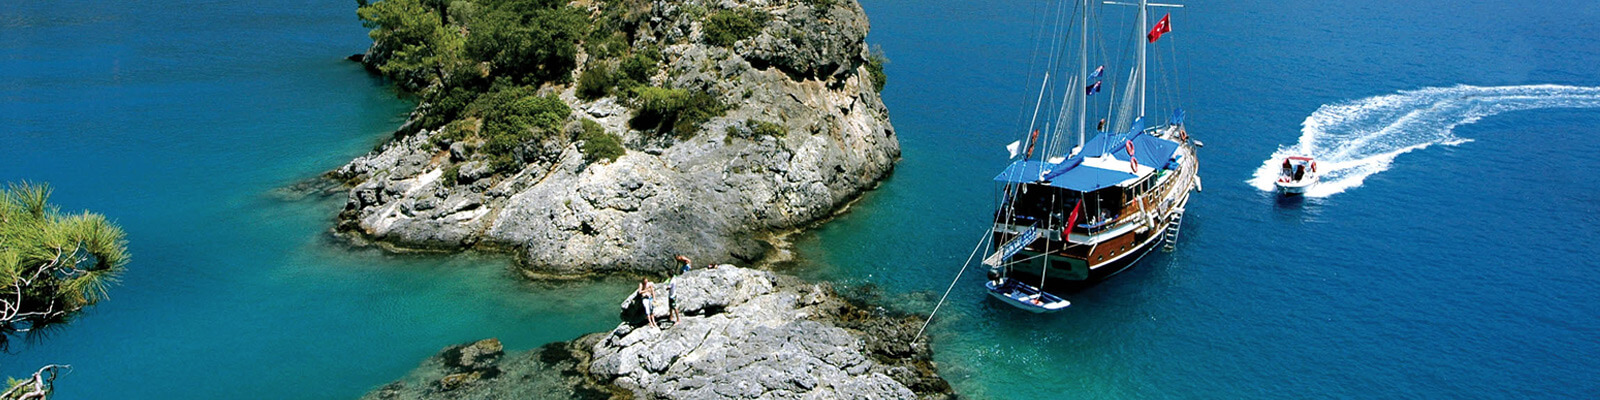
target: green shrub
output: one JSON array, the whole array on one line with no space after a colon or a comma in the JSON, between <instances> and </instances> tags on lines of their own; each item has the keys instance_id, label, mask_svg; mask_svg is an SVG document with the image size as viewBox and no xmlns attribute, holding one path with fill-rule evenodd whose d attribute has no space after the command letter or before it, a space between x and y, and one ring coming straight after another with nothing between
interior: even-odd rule
<instances>
[{"instance_id":1,"label":"green shrub","mask_svg":"<svg viewBox=\"0 0 1600 400\"><path fill-rule=\"evenodd\" d=\"M743 125L742 129L737 125L729 125L726 130L726 135L724 139L725 144L731 143L734 138L753 140L757 140L764 136L769 136L779 138L785 137L787 133L787 129L783 126L776 123L751 119L747 119Z\"/></svg>"},{"instance_id":2,"label":"green shrub","mask_svg":"<svg viewBox=\"0 0 1600 400\"><path fill-rule=\"evenodd\" d=\"M379 51L373 56L374 67L405 89L413 91L428 87L438 80L446 87L467 86L474 80L482 80L486 74L480 64L488 62L487 73L512 78L516 83L531 84L569 81L571 71L575 68L578 42L587 34L601 40L602 51L619 54L626 46L625 37L614 31L589 31L590 21L582 11L559 0L382 0L360 6L358 13Z\"/></svg>"},{"instance_id":3,"label":"green shrub","mask_svg":"<svg viewBox=\"0 0 1600 400\"><path fill-rule=\"evenodd\" d=\"M702 31L706 42L713 45L725 47L731 46L737 41L757 36L770 18L770 15L762 11L746 8L719 10L708 15L702 25Z\"/></svg>"},{"instance_id":4,"label":"green shrub","mask_svg":"<svg viewBox=\"0 0 1600 400\"><path fill-rule=\"evenodd\" d=\"M455 186L459 178L459 172L461 165L458 163L452 164L445 168L441 176L441 178L445 186Z\"/></svg>"},{"instance_id":5,"label":"green shrub","mask_svg":"<svg viewBox=\"0 0 1600 400\"><path fill-rule=\"evenodd\" d=\"M564 5L551 8L530 7L524 2L512 1L474 17L464 48L465 53L473 59L490 62L495 74L510 77L519 83L568 82L570 72L576 67L577 44L589 22L579 9Z\"/></svg>"},{"instance_id":6,"label":"green shrub","mask_svg":"<svg viewBox=\"0 0 1600 400\"><path fill-rule=\"evenodd\" d=\"M524 143L552 135L559 131L560 126L571 113L571 108L555 95L536 96L536 89L530 86L516 86L498 85L491 92L480 96L467 107L466 115L480 118L483 122L483 127L476 135L484 141L476 152L485 156L495 171L508 171L520 166L522 160L515 157L515 150Z\"/></svg>"},{"instance_id":7,"label":"green shrub","mask_svg":"<svg viewBox=\"0 0 1600 400\"><path fill-rule=\"evenodd\" d=\"M634 105L638 112L630 122L634 128L642 130L653 129L658 133L672 133L681 138L688 138L697 133L703 123L726 112L727 106L709 93L682 89L670 89L655 87L640 87L635 90Z\"/></svg>"},{"instance_id":8,"label":"green shrub","mask_svg":"<svg viewBox=\"0 0 1600 400\"><path fill-rule=\"evenodd\" d=\"M460 114L478 94L461 87L454 87L447 90L437 90L426 93L423 97L425 103L430 105L417 120L417 127L425 129L431 129L442 126L458 118Z\"/></svg>"},{"instance_id":9,"label":"green shrub","mask_svg":"<svg viewBox=\"0 0 1600 400\"><path fill-rule=\"evenodd\" d=\"M614 161L626 152L618 136L606 132L603 126L593 120L582 119L582 132L579 139L583 141L581 149L587 162L594 162L598 160Z\"/></svg>"},{"instance_id":10,"label":"green shrub","mask_svg":"<svg viewBox=\"0 0 1600 400\"><path fill-rule=\"evenodd\" d=\"M681 138L692 137L700 128L702 124L713 118L723 115L727 110L727 106L710 94L705 92L692 92L687 99L685 106L678 116L677 120L673 125L673 131Z\"/></svg>"},{"instance_id":11,"label":"green shrub","mask_svg":"<svg viewBox=\"0 0 1600 400\"><path fill-rule=\"evenodd\" d=\"M751 119L747 119L746 124L754 137L768 136L779 137L786 137L787 130L781 125L776 123Z\"/></svg>"},{"instance_id":12,"label":"green shrub","mask_svg":"<svg viewBox=\"0 0 1600 400\"><path fill-rule=\"evenodd\" d=\"M581 99L592 100L607 96L617 84L619 76L610 66L603 63L598 63L581 72L575 94Z\"/></svg>"},{"instance_id":13,"label":"green shrub","mask_svg":"<svg viewBox=\"0 0 1600 400\"><path fill-rule=\"evenodd\" d=\"M838 4L838 0L807 0L815 9L819 10L823 10L834 7Z\"/></svg>"},{"instance_id":14,"label":"green shrub","mask_svg":"<svg viewBox=\"0 0 1600 400\"><path fill-rule=\"evenodd\" d=\"M446 8L446 13L447 19L450 24L461 26L469 26L481 12L482 7L478 4L474 2L465 0L450 1Z\"/></svg>"},{"instance_id":15,"label":"green shrub","mask_svg":"<svg viewBox=\"0 0 1600 400\"><path fill-rule=\"evenodd\" d=\"M629 47L625 35L621 32L609 29L601 24L591 26L591 37L585 41L584 47L591 60L602 60L616 58L626 53Z\"/></svg>"},{"instance_id":16,"label":"green shrub","mask_svg":"<svg viewBox=\"0 0 1600 400\"><path fill-rule=\"evenodd\" d=\"M650 76L654 75L660 58L659 49L652 52L648 50L643 52L637 53L623 59L618 72L621 74L619 85L629 89L641 85L648 84Z\"/></svg>"},{"instance_id":17,"label":"green shrub","mask_svg":"<svg viewBox=\"0 0 1600 400\"><path fill-rule=\"evenodd\" d=\"M448 149L449 145L458 142L464 141L473 135L474 125L473 121L464 119L452 121L440 129L440 131L430 138L430 142L437 148L442 149Z\"/></svg>"},{"instance_id":18,"label":"green shrub","mask_svg":"<svg viewBox=\"0 0 1600 400\"><path fill-rule=\"evenodd\" d=\"M870 52L866 61L866 65L871 82L876 91L881 92L884 88L886 84L886 75L884 71L884 66L888 61L881 48L875 48Z\"/></svg>"}]
</instances>

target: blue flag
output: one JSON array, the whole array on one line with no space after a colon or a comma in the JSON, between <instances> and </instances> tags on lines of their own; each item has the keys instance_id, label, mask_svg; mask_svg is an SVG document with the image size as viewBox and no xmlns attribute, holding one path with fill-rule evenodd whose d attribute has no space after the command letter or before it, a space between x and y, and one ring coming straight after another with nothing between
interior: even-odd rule
<instances>
[{"instance_id":1,"label":"blue flag","mask_svg":"<svg viewBox=\"0 0 1600 400\"><path fill-rule=\"evenodd\" d=\"M1094 80L1099 79L1102 75L1104 71L1104 65L1098 67L1088 76L1086 80Z\"/></svg>"},{"instance_id":2,"label":"blue flag","mask_svg":"<svg viewBox=\"0 0 1600 400\"><path fill-rule=\"evenodd\" d=\"M1186 114L1184 110L1180 108L1174 110L1173 114L1169 120L1169 124L1178 125L1183 125Z\"/></svg>"},{"instance_id":3,"label":"blue flag","mask_svg":"<svg viewBox=\"0 0 1600 400\"><path fill-rule=\"evenodd\" d=\"M1101 88L1101 81L1096 81L1095 83L1085 88L1086 95L1093 95L1099 92Z\"/></svg>"}]
</instances>

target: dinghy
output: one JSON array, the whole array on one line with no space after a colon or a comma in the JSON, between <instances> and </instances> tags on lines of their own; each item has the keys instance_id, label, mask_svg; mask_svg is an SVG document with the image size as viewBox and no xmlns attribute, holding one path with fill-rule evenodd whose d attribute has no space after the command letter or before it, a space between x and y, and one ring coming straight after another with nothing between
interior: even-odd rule
<instances>
[{"instance_id":1,"label":"dinghy","mask_svg":"<svg viewBox=\"0 0 1600 400\"><path fill-rule=\"evenodd\" d=\"M1046 313L1058 311L1069 306L1070 302L1055 295L1040 290L1032 286L1017 280L1004 278L988 281L985 285L991 295L1012 306L1034 313Z\"/></svg>"}]
</instances>

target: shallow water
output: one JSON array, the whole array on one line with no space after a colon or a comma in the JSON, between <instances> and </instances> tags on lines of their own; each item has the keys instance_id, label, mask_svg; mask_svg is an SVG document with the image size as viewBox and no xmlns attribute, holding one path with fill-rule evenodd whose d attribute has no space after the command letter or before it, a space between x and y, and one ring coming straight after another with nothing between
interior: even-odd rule
<instances>
[{"instance_id":1,"label":"shallow water","mask_svg":"<svg viewBox=\"0 0 1600 400\"><path fill-rule=\"evenodd\" d=\"M977 270L963 276L929 331L941 369L961 393L976 398L1326 397L1347 398L1594 397L1600 350L1600 275L1590 253L1600 246L1600 183L1584 178L1583 167L1600 163L1600 114L1592 109L1537 109L1491 115L1447 132L1463 142L1397 154L1387 168L1330 197L1282 201L1246 182L1273 152L1299 143L1306 119L1328 106L1430 87L1556 85L1600 87L1600 50L1588 25L1600 12L1593 2L1470 1L1425 7L1381 1L1315 1L1198 3L1174 13L1171 39L1179 44L1189 131L1208 145L1200 153L1206 190L1192 200L1177 252L1156 253L1125 274L1071 296L1072 309L1044 317L1017 312L983 296ZM350 249L325 237L341 199L282 202L271 191L335 167L379 144L412 106L342 56L362 51L368 42L349 2L270 1L245 3L192 1L106 3L78 1L0 5L0 180L51 181L63 207L103 212L128 228L135 262L111 299L39 344L0 358L0 373L16 376L53 361L76 366L58 385L60 398L349 398L402 376L425 358L449 344L499 336L513 351L609 328L628 283L529 284L513 278L504 259L483 256L413 257ZM844 215L796 241L802 275L882 288L900 308L929 311L979 237L992 204L990 179L1005 164L1003 146L1024 130L1038 77L1028 69L1043 5L1036 2L868 1L873 41L891 58L886 96L905 153L893 176Z\"/></svg>"},{"instance_id":2,"label":"shallow water","mask_svg":"<svg viewBox=\"0 0 1600 400\"><path fill-rule=\"evenodd\" d=\"M33 180L54 184L56 202L68 210L90 209L108 215L127 229L134 261L109 300L36 345L0 357L0 373L16 377L49 362L73 364L73 371L58 381L59 398L171 399L176 398L349 398L401 376L446 345L497 336L511 349L525 349L615 326L615 306L630 288L622 281L568 285L533 285L516 279L503 258L393 256L370 250L352 250L326 236L343 196L286 203L271 191L333 168L379 144L412 106L343 56L363 51L368 39L346 2L184 2L136 3L66 2L0 6L0 101L0 181Z\"/></svg>"}]
</instances>

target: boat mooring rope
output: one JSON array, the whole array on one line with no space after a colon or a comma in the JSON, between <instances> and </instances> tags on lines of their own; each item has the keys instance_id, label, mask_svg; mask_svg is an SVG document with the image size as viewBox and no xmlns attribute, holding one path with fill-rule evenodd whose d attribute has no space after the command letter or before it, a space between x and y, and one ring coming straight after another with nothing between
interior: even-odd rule
<instances>
[{"instance_id":1,"label":"boat mooring rope","mask_svg":"<svg viewBox=\"0 0 1600 400\"><path fill-rule=\"evenodd\" d=\"M951 283L944 294L940 299L935 308L931 313L912 340L914 342L921 337L923 333L954 287L977 253L982 248L984 243L992 236L993 231L988 229L980 239L957 275Z\"/></svg>"}]
</instances>

